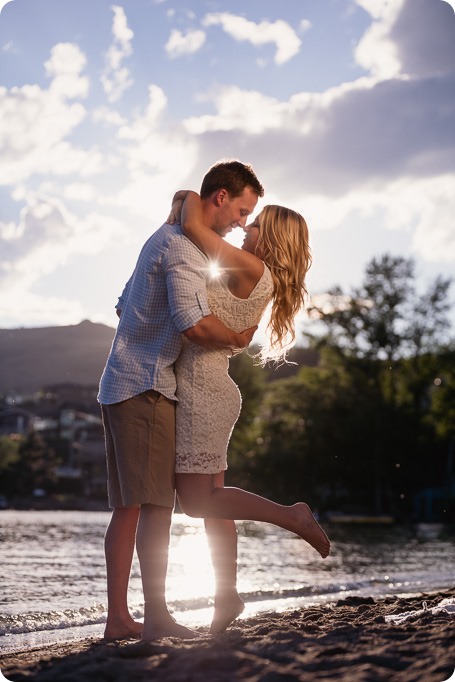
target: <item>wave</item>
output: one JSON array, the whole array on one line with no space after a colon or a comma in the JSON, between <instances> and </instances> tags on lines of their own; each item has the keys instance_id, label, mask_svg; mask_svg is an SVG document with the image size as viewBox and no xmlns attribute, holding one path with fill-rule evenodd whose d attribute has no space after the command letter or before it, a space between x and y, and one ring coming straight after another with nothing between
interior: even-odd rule
<instances>
[{"instance_id":1,"label":"wave","mask_svg":"<svg viewBox=\"0 0 455 682\"><path fill-rule=\"evenodd\" d=\"M106 622L106 604L95 604L90 607L84 607L76 609L66 609L62 611L36 612L12 615L0 614L0 636L51 630L61 630L69 628L100 624ZM390 585L384 580L373 580L354 581L342 584L328 583L324 585L312 586L304 585L297 587L259 590L240 594L245 603L264 602L269 602L272 611L274 601L281 600L309 601L316 598L328 598L332 595L359 593L364 591L380 593L389 592ZM194 612L214 606L211 598L201 597L169 601L170 611L182 613L190 611ZM136 604L131 607L132 616L137 619L143 618L143 604ZM413 587L408 584L410 592Z\"/></svg>"}]
</instances>

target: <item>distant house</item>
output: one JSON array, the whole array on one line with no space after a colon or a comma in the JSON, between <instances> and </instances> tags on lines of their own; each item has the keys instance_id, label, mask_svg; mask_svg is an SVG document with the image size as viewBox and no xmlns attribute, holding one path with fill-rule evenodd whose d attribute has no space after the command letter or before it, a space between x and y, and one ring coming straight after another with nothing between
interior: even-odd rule
<instances>
[{"instance_id":1,"label":"distant house","mask_svg":"<svg viewBox=\"0 0 455 682\"><path fill-rule=\"evenodd\" d=\"M79 411L71 407L65 406L60 406L51 408L41 409L39 415L35 423L35 430L40 432L44 437L51 438L59 438L69 442L73 440L82 440L93 434L103 437L102 421L100 416L96 416L92 414Z\"/></svg>"},{"instance_id":2,"label":"distant house","mask_svg":"<svg viewBox=\"0 0 455 682\"><path fill-rule=\"evenodd\" d=\"M4 436L21 435L26 435L35 429L37 419L36 415L24 409L15 407L0 409L0 435Z\"/></svg>"},{"instance_id":3,"label":"distant house","mask_svg":"<svg viewBox=\"0 0 455 682\"><path fill-rule=\"evenodd\" d=\"M82 385L66 382L68 383L50 384L44 386L41 393L43 401L60 407L69 406L76 410L87 412L100 416L100 407L97 398L98 390L98 385Z\"/></svg>"},{"instance_id":4,"label":"distant house","mask_svg":"<svg viewBox=\"0 0 455 682\"><path fill-rule=\"evenodd\" d=\"M32 408L33 412L18 407L8 406L0 407L0 436L26 437L33 432L40 435L44 442L59 459L59 464L54 471L56 476L55 489L58 494L91 499L105 499L107 486L106 462L104 433L99 405L96 400L97 386L83 386L67 383L58 385L49 385L44 388Z\"/></svg>"},{"instance_id":5,"label":"distant house","mask_svg":"<svg viewBox=\"0 0 455 682\"><path fill-rule=\"evenodd\" d=\"M81 472L83 491L85 497L105 498L107 489L107 479L105 445L104 438L89 435L83 442L73 443L72 450L72 460L74 468Z\"/></svg>"}]
</instances>

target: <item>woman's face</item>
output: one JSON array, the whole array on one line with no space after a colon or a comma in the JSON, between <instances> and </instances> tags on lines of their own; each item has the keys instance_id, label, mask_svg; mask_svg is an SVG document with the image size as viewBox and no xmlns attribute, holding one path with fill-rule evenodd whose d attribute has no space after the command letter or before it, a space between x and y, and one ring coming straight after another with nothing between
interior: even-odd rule
<instances>
[{"instance_id":1,"label":"woman's face","mask_svg":"<svg viewBox=\"0 0 455 682\"><path fill-rule=\"evenodd\" d=\"M260 218L261 214L259 214L254 220L253 222L243 228L245 233L245 237L242 245L242 249L250 253L255 254L256 252L256 246L258 241L260 228Z\"/></svg>"}]
</instances>

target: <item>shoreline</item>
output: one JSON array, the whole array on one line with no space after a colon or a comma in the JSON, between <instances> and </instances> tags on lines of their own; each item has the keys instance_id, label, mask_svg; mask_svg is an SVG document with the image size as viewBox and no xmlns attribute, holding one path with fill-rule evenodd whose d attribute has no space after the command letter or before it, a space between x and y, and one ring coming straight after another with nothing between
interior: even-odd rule
<instances>
[{"instance_id":1,"label":"shoreline","mask_svg":"<svg viewBox=\"0 0 455 682\"><path fill-rule=\"evenodd\" d=\"M130 657L135 650L134 643L125 641L108 643L97 637L64 643L58 643L3 655L0 659L0 670L5 678L14 682L29 679L45 682L83 682L107 682L118 680L159 680L163 682L191 682L204 679L214 682L241 680L256 682L263 680L296 680L304 682L335 679L350 682L393 680L402 681L442 682L450 678L455 668L455 650L453 643L455 616L455 588L448 590L402 597L398 596L375 597L347 596L334 603L305 607L281 613L268 612L237 621L222 635L210 638L205 627L196 628L201 636L194 640L161 639L150 646L146 656ZM395 617L407 614L401 621ZM440 605L445 600L446 609Z\"/></svg>"}]
</instances>

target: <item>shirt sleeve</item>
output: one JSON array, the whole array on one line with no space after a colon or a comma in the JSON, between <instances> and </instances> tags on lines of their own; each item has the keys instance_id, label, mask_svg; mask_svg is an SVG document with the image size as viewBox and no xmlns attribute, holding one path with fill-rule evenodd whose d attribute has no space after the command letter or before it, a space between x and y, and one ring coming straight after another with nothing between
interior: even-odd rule
<instances>
[{"instance_id":1,"label":"shirt sleeve","mask_svg":"<svg viewBox=\"0 0 455 682\"><path fill-rule=\"evenodd\" d=\"M120 297L119 297L117 302L115 306L115 309L121 312L124 306L126 298L127 298L129 290L132 277L130 277L124 288Z\"/></svg>"},{"instance_id":2,"label":"shirt sleeve","mask_svg":"<svg viewBox=\"0 0 455 682\"><path fill-rule=\"evenodd\" d=\"M208 260L197 248L192 242L181 234L172 240L163 259L163 265L165 273L169 305L173 322L177 329L181 332L196 325L199 320L211 313L208 303L206 290L208 273Z\"/></svg>"}]
</instances>

